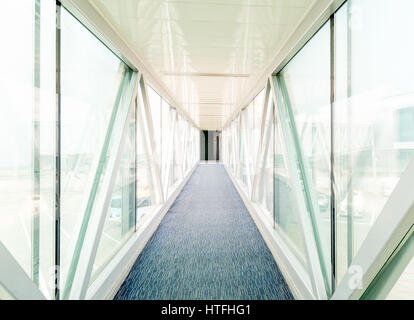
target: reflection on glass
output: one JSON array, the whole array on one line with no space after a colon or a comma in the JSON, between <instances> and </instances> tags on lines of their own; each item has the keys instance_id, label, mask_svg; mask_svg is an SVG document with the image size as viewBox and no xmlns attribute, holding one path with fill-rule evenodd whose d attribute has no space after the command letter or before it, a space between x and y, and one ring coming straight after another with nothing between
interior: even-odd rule
<instances>
[{"instance_id":1,"label":"reflection on glass","mask_svg":"<svg viewBox=\"0 0 414 320\"><path fill-rule=\"evenodd\" d=\"M109 127L111 117L117 104L117 97L122 96L123 90L125 86L127 67L66 10L62 9L61 26L62 31L61 50L61 193L61 274L61 287L66 289L70 288L75 266L74 260L80 253L75 251L75 245L79 245L79 238L81 226L85 221L93 186L97 184L98 189L102 180L96 181L97 169L109 156L101 154ZM72 264L69 283L66 283L69 269Z\"/></svg>"},{"instance_id":2,"label":"reflection on glass","mask_svg":"<svg viewBox=\"0 0 414 320\"><path fill-rule=\"evenodd\" d=\"M247 156L249 152L248 148L250 139L250 134L248 126L248 107L240 113L240 128L239 133L240 137L239 144L239 175L238 177L241 181L244 188L248 190L247 178L248 176L248 169Z\"/></svg>"},{"instance_id":3,"label":"reflection on glass","mask_svg":"<svg viewBox=\"0 0 414 320\"><path fill-rule=\"evenodd\" d=\"M167 176L167 172L169 169L170 164L172 160L173 144L172 136L173 125L172 110L168 103L162 98L162 157L161 176L161 180L163 184L164 189L163 190L165 198L167 197L169 184L167 180L166 182Z\"/></svg>"},{"instance_id":4,"label":"reflection on glass","mask_svg":"<svg viewBox=\"0 0 414 320\"><path fill-rule=\"evenodd\" d=\"M8 293L8 289L7 291L1 283L0 285L0 300L15 300L15 299L10 293L9 291Z\"/></svg>"},{"instance_id":5,"label":"reflection on glass","mask_svg":"<svg viewBox=\"0 0 414 320\"><path fill-rule=\"evenodd\" d=\"M367 0L365 1L348 1L338 12L335 17L336 47L336 68L335 72L336 102L334 108L334 129L336 197L338 241L338 281L340 281L403 173L408 163L414 157L414 83L412 77L414 70L412 59L414 55L414 42L407 40L406 31L414 29L414 21L411 16L414 6L414 1L402 0L397 4L384 0Z\"/></svg>"},{"instance_id":6,"label":"reflection on glass","mask_svg":"<svg viewBox=\"0 0 414 320\"><path fill-rule=\"evenodd\" d=\"M128 123L128 128L127 137L123 149L118 170L116 174L116 181L105 222L93 268L90 282L93 282L102 270L119 250L132 234L135 227L135 134L135 113L131 113Z\"/></svg>"},{"instance_id":7,"label":"reflection on glass","mask_svg":"<svg viewBox=\"0 0 414 320\"><path fill-rule=\"evenodd\" d=\"M283 138L280 125L275 119L274 134L274 206L274 217L275 223L283 232L288 240L287 243L291 245L293 251L305 267L306 254L303 237L296 204L294 200L293 190L291 180L287 166L287 156L283 144Z\"/></svg>"},{"instance_id":8,"label":"reflection on glass","mask_svg":"<svg viewBox=\"0 0 414 320\"><path fill-rule=\"evenodd\" d=\"M271 97L268 102L268 106L266 118L261 156L259 166L259 171L258 173L259 177L257 190L258 196L258 200L265 212L271 219L274 223L274 210L273 206L274 202L274 192L273 187L274 169L273 138L274 130L273 126L274 122L273 103Z\"/></svg>"},{"instance_id":9,"label":"reflection on glass","mask_svg":"<svg viewBox=\"0 0 414 320\"><path fill-rule=\"evenodd\" d=\"M232 170L236 177L239 177L240 159L240 113L239 113L235 120L232 123L232 132L231 130L232 142L234 147L234 151L233 156L231 160L232 168L234 170Z\"/></svg>"},{"instance_id":10,"label":"reflection on glass","mask_svg":"<svg viewBox=\"0 0 414 320\"><path fill-rule=\"evenodd\" d=\"M180 114L177 113L177 120L176 127L174 135L174 141L173 146L174 150L173 165L173 178L172 185L174 185L183 178L183 157L184 147L183 149L184 144L183 143L185 139L185 129L184 125L185 125L183 118Z\"/></svg>"},{"instance_id":11,"label":"reflection on glass","mask_svg":"<svg viewBox=\"0 0 414 320\"><path fill-rule=\"evenodd\" d=\"M406 267L405 269L392 288L386 298L388 300L414 300L414 257L413 257Z\"/></svg>"},{"instance_id":12,"label":"reflection on glass","mask_svg":"<svg viewBox=\"0 0 414 320\"><path fill-rule=\"evenodd\" d=\"M330 122L331 124L330 96L330 27L328 22L318 32L281 72L280 77L281 88L285 93L285 104L291 107L293 119L290 128L297 137L299 141L303 164L300 163L299 156L297 159L302 180L303 192L306 197L309 212L316 225L315 233L318 242L317 246L322 249L322 265L325 269L325 280L329 283L331 279L330 272L331 261L330 257L331 245L330 216L331 180L330 163L331 151ZM310 190L305 190L306 186L302 179L306 176Z\"/></svg>"},{"instance_id":13,"label":"reflection on glass","mask_svg":"<svg viewBox=\"0 0 414 320\"><path fill-rule=\"evenodd\" d=\"M47 298L52 298L54 290L53 276L54 268L55 158L55 121L56 115L55 82L55 2L47 1L24 0L22 1L5 1L1 2L0 19L1 39L3 47L0 51L0 201L0 240L32 280Z\"/></svg>"},{"instance_id":14,"label":"reflection on glass","mask_svg":"<svg viewBox=\"0 0 414 320\"><path fill-rule=\"evenodd\" d=\"M149 104L150 110L152 118L153 124L154 144L155 142L156 154L154 155L154 159L160 168L162 161L162 112L161 97L148 85L146 85Z\"/></svg>"},{"instance_id":15,"label":"reflection on glass","mask_svg":"<svg viewBox=\"0 0 414 320\"><path fill-rule=\"evenodd\" d=\"M147 116L146 118L145 110L141 94L139 89L138 93L137 114L137 120L136 153L136 176L137 180L136 201L136 222L137 226L140 226L143 217L151 212L156 202L155 188L154 184L153 163L151 160L150 144L148 132L148 127L146 122Z\"/></svg>"},{"instance_id":16,"label":"reflection on glass","mask_svg":"<svg viewBox=\"0 0 414 320\"><path fill-rule=\"evenodd\" d=\"M262 90L240 114L241 118L241 125L239 134L237 130L235 133L238 137L240 135L239 148L240 169L238 178L241 180L243 186L250 195L256 168L255 165L259 144L261 132L261 126L264 104L264 90Z\"/></svg>"}]
</instances>

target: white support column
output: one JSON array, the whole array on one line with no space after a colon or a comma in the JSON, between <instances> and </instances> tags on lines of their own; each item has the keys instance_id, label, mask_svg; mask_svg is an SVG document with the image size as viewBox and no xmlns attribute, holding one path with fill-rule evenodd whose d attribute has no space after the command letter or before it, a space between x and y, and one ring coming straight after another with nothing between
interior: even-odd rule
<instances>
[{"instance_id":1,"label":"white support column","mask_svg":"<svg viewBox=\"0 0 414 320\"><path fill-rule=\"evenodd\" d=\"M285 113L282 97L276 78L272 76L269 79L271 85L273 101L275 105L275 112L277 121L281 126L281 132L283 137L282 142L282 148L288 159L287 159L286 163L292 184L294 202L295 202L298 211L298 215L302 232L306 254L306 258L312 282L312 286L314 291L315 296L319 299L327 299L327 295L324 282L321 265L319 258L316 242L311 220L306 205L305 197L302 191L302 188L294 150L294 144L287 122L287 116Z\"/></svg>"},{"instance_id":2,"label":"white support column","mask_svg":"<svg viewBox=\"0 0 414 320\"><path fill-rule=\"evenodd\" d=\"M122 114L117 115L116 126L120 129L114 131L111 139L113 142L113 150L111 150L104 176L98 197L95 202L90 220L85 235L85 239L80 254L71 291L70 292L69 298L75 300L84 299L88 288L93 266L103 230L105 220L111 200L114 186L116 181L116 176L120 163L121 155L123 150L123 146L127 137L127 121L135 105L135 97L137 93L139 82L141 74L134 73L133 77L134 81L134 85L128 107L124 109Z\"/></svg>"},{"instance_id":3,"label":"white support column","mask_svg":"<svg viewBox=\"0 0 414 320\"><path fill-rule=\"evenodd\" d=\"M0 240L0 285L2 285L12 297L18 300L45 300L45 297L38 288L33 282L20 265L14 258ZM51 277L55 276L51 273Z\"/></svg>"}]
</instances>

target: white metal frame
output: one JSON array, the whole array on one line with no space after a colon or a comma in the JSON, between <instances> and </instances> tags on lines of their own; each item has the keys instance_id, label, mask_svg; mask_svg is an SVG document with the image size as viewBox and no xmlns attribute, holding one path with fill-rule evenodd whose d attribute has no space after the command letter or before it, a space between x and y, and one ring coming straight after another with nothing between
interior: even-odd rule
<instances>
[{"instance_id":1,"label":"white metal frame","mask_svg":"<svg viewBox=\"0 0 414 320\"><path fill-rule=\"evenodd\" d=\"M113 148L109 156L99 194L91 213L91 217L86 229L85 236L79 255L79 260L74 271L73 283L69 295L69 299L83 299L94 296L113 289L112 285L121 279L121 273L129 268L124 262L139 253L138 246L142 249L146 242L155 230L162 218L197 165L192 163L193 169L189 169L187 177L182 179L180 184L174 185L175 189L169 198L166 194L164 199L159 167L155 165L153 181L157 184L159 198L157 202L164 203L154 214L145 217L145 222L127 243L133 243L132 247L125 244L116 255L97 277L93 286L89 286L93 267L116 179L124 144L127 138L127 122L135 106L135 101L139 88L142 94L145 116L142 120L146 122L150 144L148 154L152 157L155 153L154 134L150 107L148 102L145 80L149 81L154 88L160 93L163 98L168 100L172 109L176 109L189 120L186 124L197 127L193 121L177 105L171 106L174 101L163 86L154 78L149 70L144 67L136 56L128 48L123 40L116 34L90 5L87 1L80 1L62 0L64 6L92 31L97 37L134 70L141 70L133 72L131 92L130 98L125 95L121 99L131 99L127 107L120 108L114 124L114 128L121 129L113 131L111 138ZM11 296L17 299L46 299L43 294L4 246L0 242L0 283ZM178 113L174 111L171 140L174 137ZM174 148L170 142L169 153L170 161ZM130 252L133 247L135 255ZM189 129L186 127L186 136ZM115 265L116 269L110 269ZM89 290L95 290L91 294ZM142 72L146 74L145 79ZM169 165L168 174L171 169ZM168 189L168 179L166 183Z\"/></svg>"},{"instance_id":2,"label":"white metal frame","mask_svg":"<svg viewBox=\"0 0 414 320\"><path fill-rule=\"evenodd\" d=\"M262 89L265 82L270 75L278 73L288 62L306 43L329 18L346 0L319 0L313 5L305 15L304 19L300 21L283 46L277 53L273 60L269 63L262 73L258 75L254 81L255 85L237 102L236 106L237 106L224 123L223 128L227 127L228 125L237 115Z\"/></svg>"},{"instance_id":3,"label":"white metal frame","mask_svg":"<svg viewBox=\"0 0 414 320\"><path fill-rule=\"evenodd\" d=\"M260 160L266 161L266 154L262 155L263 147L266 149L269 146L264 146L265 141L265 130L268 119L267 120L268 112L268 108L270 93L270 86L267 80L265 90L265 96L262 117L261 128L261 132L257 154L256 161L256 167L254 173L254 178L252 188L252 195L251 197L253 202L257 201L259 196L258 191L258 186L262 180L263 172L261 164L264 163Z\"/></svg>"},{"instance_id":4,"label":"white metal frame","mask_svg":"<svg viewBox=\"0 0 414 320\"><path fill-rule=\"evenodd\" d=\"M250 214L264 239L285 279L295 299L299 299L314 300L318 298L313 293L311 280L307 272L301 263L292 252L290 248L286 243L283 237L280 233L278 229L273 229L267 218L261 211L259 207L249 199L239 182L234 176L226 165L224 165L225 169L236 188Z\"/></svg>"},{"instance_id":5,"label":"white metal frame","mask_svg":"<svg viewBox=\"0 0 414 320\"><path fill-rule=\"evenodd\" d=\"M99 197L95 201L96 205L92 212L91 219L86 230L84 244L83 244L70 293L70 299L84 299L88 288L93 266L103 230L106 217L110 204L122 153L124 144L127 137L127 131L128 127L127 122L135 107L135 99L139 85L141 74L135 75L135 79L133 91L129 101L128 106L123 114L119 114L116 121L120 124L115 126L122 129L114 132L111 138L114 141L113 145L115 150L111 150L105 175L103 180Z\"/></svg>"},{"instance_id":6,"label":"white metal frame","mask_svg":"<svg viewBox=\"0 0 414 320\"><path fill-rule=\"evenodd\" d=\"M369 232L357 253L354 257L348 271L341 281L333 294L332 299L336 300L347 299L359 299L371 283L375 277L387 261L414 223L414 193L411 192L414 178L414 159L411 159L410 163L402 175L398 183Z\"/></svg>"},{"instance_id":7,"label":"white metal frame","mask_svg":"<svg viewBox=\"0 0 414 320\"><path fill-rule=\"evenodd\" d=\"M158 192L157 193L157 198L156 203L162 203L164 200L163 190L162 185L160 172L160 168L158 164L158 159L155 159L154 156L157 156L156 150L154 130L153 126L151 108L149 102L146 85L143 75L139 81L139 86L142 94L143 106L145 113L147 125L150 144L150 148L151 164L154 168L155 174L155 179L157 187Z\"/></svg>"},{"instance_id":8,"label":"white metal frame","mask_svg":"<svg viewBox=\"0 0 414 320\"><path fill-rule=\"evenodd\" d=\"M172 193L165 203L161 206L151 215L144 217L145 219L137 232L129 239L115 256L102 271L90 286L85 297L88 300L92 300L113 299L129 272L137 258L171 206L174 202L198 165L197 161L180 184Z\"/></svg>"},{"instance_id":9,"label":"white metal frame","mask_svg":"<svg viewBox=\"0 0 414 320\"><path fill-rule=\"evenodd\" d=\"M164 84L163 82L157 79L157 72L151 67L145 64L130 47L127 42L122 36L120 32L116 30L116 24L113 23L105 18L102 13L103 8L97 8L88 1L82 0L61 0L63 6L69 10L73 14L107 46L127 64L134 70L139 70L150 85L155 90L175 109L184 115L195 128L200 129L198 125L193 120L185 110L176 101L168 88Z\"/></svg>"},{"instance_id":10,"label":"white metal frame","mask_svg":"<svg viewBox=\"0 0 414 320\"><path fill-rule=\"evenodd\" d=\"M283 106L282 95L275 76L269 78L272 94L273 102L275 105L275 112L276 120L280 125L281 129L281 133L283 137L282 142L282 147L287 157L286 164L292 184L293 196L296 206L302 232L306 254L306 258L312 280L312 287L316 296L320 299L327 299L327 295L324 283L321 264L319 258L311 220L306 207L306 200L302 191L298 167L297 167L293 141L290 130L286 122L288 118Z\"/></svg>"},{"instance_id":11,"label":"white metal frame","mask_svg":"<svg viewBox=\"0 0 414 320\"><path fill-rule=\"evenodd\" d=\"M176 127L176 120L177 118L175 113L173 113L172 125L170 133L170 139L168 145L168 160L166 163L166 167L164 172L166 172L164 179L165 196L167 199L169 192L169 183L171 171L171 167L173 167L171 164L174 155L173 152L174 152L173 147L174 138Z\"/></svg>"},{"instance_id":12,"label":"white metal frame","mask_svg":"<svg viewBox=\"0 0 414 320\"><path fill-rule=\"evenodd\" d=\"M16 299L31 300L43 300L47 299L26 273L20 265L12 255L2 243L0 240L0 283L8 292L12 297Z\"/></svg>"}]
</instances>

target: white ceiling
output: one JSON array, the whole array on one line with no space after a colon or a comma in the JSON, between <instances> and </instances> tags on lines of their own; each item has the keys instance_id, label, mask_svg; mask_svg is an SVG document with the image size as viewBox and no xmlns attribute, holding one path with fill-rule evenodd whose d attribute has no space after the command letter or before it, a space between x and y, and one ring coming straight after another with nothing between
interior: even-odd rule
<instances>
[{"instance_id":1,"label":"white ceiling","mask_svg":"<svg viewBox=\"0 0 414 320\"><path fill-rule=\"evenodd\" d=\"M175 99L188 113L200 128L209 130L220 129L235 108L236 104L257 81L259 76L272 60L309 10L318 0L99 0L89 0L112 25L142 60L144 64L149 65L157 72L156 76L167 86Z\"/></svg>"}]
</instances>

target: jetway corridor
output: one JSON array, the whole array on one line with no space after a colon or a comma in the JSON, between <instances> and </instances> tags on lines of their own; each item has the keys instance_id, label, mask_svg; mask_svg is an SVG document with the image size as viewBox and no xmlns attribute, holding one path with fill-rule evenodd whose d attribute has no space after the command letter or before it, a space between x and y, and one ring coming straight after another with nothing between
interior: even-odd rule
<instances>
[{"instance_id":1,"label":"jetway corridor","mask_svg":"<svg viewBox=\"0 0 414 320\"><path fill-rule=\"evenodd\" d=\"M407 30L414 30L413 0L10 0L0 2L0 25L4 50L0 50L0 300L183 300L187 299L248 300L414 300L414 40L407 36Z\"/></svg>"},{"instance_id":2,"label":"jetway corridor","mask_svg":"<svg viewBox=\"0 0 414 320\"><path fill-rule=\"evenodd\" d=\"M204 163L198 165L194 172L146 245L116 295L114 299L143 300L192 300L196 299L209 300L261 300L265 299L278 300L289 300L293 297L276 263L232 182L222 164Z\"/></svg>"}]
</instances>

